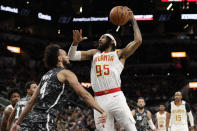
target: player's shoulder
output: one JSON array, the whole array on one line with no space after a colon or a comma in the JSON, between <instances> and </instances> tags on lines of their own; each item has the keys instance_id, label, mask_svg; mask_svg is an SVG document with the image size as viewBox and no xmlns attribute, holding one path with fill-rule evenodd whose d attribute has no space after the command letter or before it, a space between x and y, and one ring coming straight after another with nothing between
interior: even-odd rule
<instances>
[{"instance_id":1,"label":"player's shoulder","mask_svg":"<svg viewBox=\"0 0 197 131\"><path fill-rule=\"evenodd\" d=\"M12 112L13 108L13 106L11 105L9 105L5 108L4 113L7 114L8 114Z\"/></svg>"},{"instance_id":2,"label":"player's shoulder","mask_svg":"<svg viewBox=\"0 0 197 131\"><path fill-rule=\"evenodd\" d=\"M71 70L67 69L64 69L62 70L58 73L62 73L62 74L67 76L68 75L73 75L74 74Z\"/></svg>"}]
</instances>

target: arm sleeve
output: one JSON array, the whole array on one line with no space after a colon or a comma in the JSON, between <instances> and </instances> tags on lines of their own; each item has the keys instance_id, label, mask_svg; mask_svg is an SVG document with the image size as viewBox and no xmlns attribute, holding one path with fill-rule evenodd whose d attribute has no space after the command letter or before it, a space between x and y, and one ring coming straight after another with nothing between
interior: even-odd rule
<instances>
[{"instance_id":1,"label":"arm sleeve","mask_svg":"<svg viewBox=\"0 0 197 131\"><path fill-rule=\"evenodd\" d=\"M71 60L76 61L80 61L81 59L81 51L77 51L77 46L72 46L69 48L68 55L70 59Z\"/></svg>"}]
</instances>

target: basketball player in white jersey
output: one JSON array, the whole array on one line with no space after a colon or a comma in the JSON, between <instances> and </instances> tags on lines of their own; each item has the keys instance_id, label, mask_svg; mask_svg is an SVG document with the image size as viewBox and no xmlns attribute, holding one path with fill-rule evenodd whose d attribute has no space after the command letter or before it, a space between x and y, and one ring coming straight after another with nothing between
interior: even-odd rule
<instances>
[{"instance_id":1,"label":"basketball player in white jersey","mask_svg":"<svg viewBox=\"0 0 197 131\"><path fill-rule=\"evenodd\" d=\"M8 93L8 97L10 101L10 105L8 105L5 109L3 113L3 118L2 118L0 130L2 131L6 131L7 122L10 115L17 102L20 100L20 94L18 90L17 89L13 89Z\"/></svg>"},{"instance_id":2,"label":"basketball player in white jersey","mask_svg":"<svg viewBox=\"0 0 197 131\"><path fill-rule=\"evenodd\" d=\"M166 116L165 105L161 104L159 108L159 113L158 111L155 115L156 121L156 126L158 130L159 131L166 131Z\"/></svg>"},{"instance_id":3,"label":"basketball player in white jersey","mask_svg":"<svg viewBox=\"0 0 197 131\"><path fill-rule=\"evenodd\" d=\"M189 118L189 119L191 127L191 131L195 131L194 124L194 119L192 114L190 105L183 100L182 99L182 93L180 92L176 92L174 98L175 100L170 103L167 109L167 118L166 122L168 130L173 131L189 131L188 124L188 120L187 115Z\"/></svg>"},{"instance_id":4,"label":"basketball player in white jersey","mask_svg":"<svg viewBox=\"0 0 197 131\"><path fill-rule=\"evenodd\" d=\"M117 45L117 42L113 35L109 34L104 34L100 37L99 41L99 45L97 49L94 49L86 51L77 51L77 47L78 43L88 38L82 36L82 30L78 31L79 30L73 30L73 41L72 45L69 50L69 54L70 60L76 61L85 60L92 60L91 71L91 82L95 97L96 100L99 104L107 113L107 120L104 128L100 127L95 121L97 130L102 131L114 131L114 117L121 127L122 127L127 131L136 131L135 121L127 104L126 99L120 88L121 82L120 75L124 67L125 62L128 57L132 55L141 44L142 42L142 37L136 21L132 12L128 7L129 15L130 19L133 25L134 35L134 40L129 43L126 47L117 52L115 49ZM99 113L96 111L94 111L94 118L95 120L99 117Z\"/></svg>"}]
</instances>

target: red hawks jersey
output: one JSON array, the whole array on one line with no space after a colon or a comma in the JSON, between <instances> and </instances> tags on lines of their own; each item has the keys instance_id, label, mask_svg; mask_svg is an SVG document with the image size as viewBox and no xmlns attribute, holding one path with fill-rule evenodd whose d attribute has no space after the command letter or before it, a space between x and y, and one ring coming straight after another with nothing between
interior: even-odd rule
<instances>
[{"instance_id":1,"label":"red hawks jersey","mask_svg":"<svg viewBox=\"0 0 197 131\"><path fill-rule=\"evenodd\" d=\"M120 76L122 71L124 67L122 63L121 63L119 59L116 51L111 51L113 52L97 52L93 57L91 68L91 81L92 87L95 93L96 92L97 92L111 89L116 88L121 86L121 81Z\"/></svg>"}]
</instances>

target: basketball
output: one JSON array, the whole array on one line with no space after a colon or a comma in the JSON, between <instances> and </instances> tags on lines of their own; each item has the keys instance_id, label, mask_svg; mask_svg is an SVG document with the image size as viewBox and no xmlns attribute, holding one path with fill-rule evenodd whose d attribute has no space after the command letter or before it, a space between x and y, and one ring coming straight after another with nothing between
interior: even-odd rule
<instances>
[{"instance_id":1,"label":"basketball","mask_svg":"<svg viewBox=\"0 0 197 131\"><path fill-rule=\"evenodd\" d=\"M115 7L111 9L109 17L110 17L110 21L115 25L121 26L126 24L128 22L129 18L129 14L127 10L127 7L119 6L115 6Z\"/></svg>"}]
</instances>

